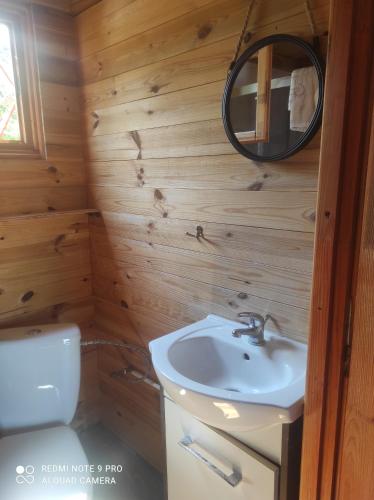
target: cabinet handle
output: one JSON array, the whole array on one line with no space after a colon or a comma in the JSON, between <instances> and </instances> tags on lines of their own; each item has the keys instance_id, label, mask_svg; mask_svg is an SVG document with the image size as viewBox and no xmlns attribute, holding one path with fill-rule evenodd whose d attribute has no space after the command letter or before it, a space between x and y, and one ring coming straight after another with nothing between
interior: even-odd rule
<instances>
[{"instance_id":1,"label":"cabinet handle","mask_svg":"<svg viewBox=\"0 0 374 500\"><path fill-rule=\"evenodd\" d=\"M198 451L192 448L193 441L188 435L178 442L178 443L182 448L207 466L207 467L231 486L234 487L240 483L242 479L241 473L237 471L233 471L233 473L229 475L226 474L215 465L211 461L206 458Z\"/></svg>"}]
</instances>

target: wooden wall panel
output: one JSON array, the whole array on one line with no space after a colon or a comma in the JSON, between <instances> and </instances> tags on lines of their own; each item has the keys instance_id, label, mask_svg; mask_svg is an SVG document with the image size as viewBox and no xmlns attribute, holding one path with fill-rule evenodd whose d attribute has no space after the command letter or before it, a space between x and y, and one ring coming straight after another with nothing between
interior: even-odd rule
<instances>
[{"instance_id":1,"label":"wooden wall panel","mask_svg":"<svg viewBox=\"0 0 374 500\"><path fill-rule=\"evenodd\" d=\"M71 14L76 15L91 7L101 1L102 0L69 0L71 3L70 8Z\"/></svg>"},{"instance_id":2,"label":"wooden wall panel","mask_svg":"<svg viewBox=\"0 0 374 500\"><path fill-rule=\"evenodd\" d=\"M110 212L136 214L152 217L156 216L166 218L190 220L201 220L201 222L209 222L245 225L278 229L289 229L297 231L313 232L315 214L314 209L316 198L315 192L305 192L302 197L298 192L289 191L267 192L262 190L244 191L236 191L224 190L220 192L213 190L174 189L124 188L117 186L97 186L92 196L93 203L101 210Z\"/></svg>"},{"instance_id":3,"label":"wooden wall panel","mask_svg":"<svg viewBox=\"0 0 374 500\"><path fill-rule=\"evenodd\" d=\"M247 7L247 0L166 0L156 3L146 0L103 0L76 17L80 52L88 162L90 203L101 210L102 216L91 221L94 296L96 300L95 326L105 334L146 346L151 339L214 313L235 319L239 311L250 310L273 316L272 328L292 337L306 340L312 267L312 255L320 137L316 136L307 148L286 161L270 164L257 164L237 155L227 139L221 122L221 99L228 65L232 57ZM160 463L159 430L153 417L158 410L156 402L143 404L125 381L111 379L110 372L116 364L116 354L106 349L99 354L100 380L108 405L104 421L154 464ZM250 22L251 41L276 32L296 33L310 40L311 31L304 3L298 0L256 2ZM316 0L311 8L318 34L326 33L328 23L329 0ZM148 436L149 446L144 445L144 436ZM197 239L197 226L203 234Z\"/></svg>"},{"instance_id":4,"label":"wooden wall panel","mask_svg":"<svg viewBox=\"0 0 374 500\"><path fill-rule=\"evenodd\" d=\"M92 296L88 215L81 211L75 212L70 211L66 213L52 213L48 215L0 218L0 328L61 322L73 322L78 324L84 337L89 338L95 335L92 322L94 307ZM97 371L97 363L96 350L82 354L82 383L78 409L74 426L80 429L98 421L98 384L94 376Z\"/></svg>"},{"instance_id":5,"label":"wooden wall panel","mask_svg":"<svg viewBox=\"0 0 374 500\"><path fill-rule=\"evenodd\" d=\"M32 0L32 11L35 25L36 49L40 81L41 100L46 148L46 157L38 159L4 158L0 161L0 328L5 327L63 322L74 322L80 326L83 336L93 336L92 316L94 311L92 295L90 251L87 206L87 180L83 151L78 64L78 56L72 17L64 12L70 12L70 1ZM82 389L76 423L79 428L97 421L97 393L92 375L96 370L96 351L91 351L82 357Z\"/></svg>"},{"instance_id":6,"label":"wooden wall panel","mask_svg":"<svg viewBox=\"0 0 374 500\"><path fill-rule=\"evenodd\" d=\"M59 210L83 208L87 207L86 180L86 170L83 157L81 123L79 79L76 43L72 18L65 13L37 5L32 5L35 26L36 50L39 72L42 109L47 156L39 160L33 159L2 159L0 171L0 216Z\"/></svg>"},{"instance_id":7,"label":"wooden wall panel","mask_svg":"<svg viewBox=\"0 0 374 500\"><path fill-rule=\"evenodd\" d=\"M46 7L52 8L55 10L60 11L65 13L69 13L71 9L71 0L17 0L17 3L26 4L33 4L40 5Z\"/></svg>"}]
</instances>

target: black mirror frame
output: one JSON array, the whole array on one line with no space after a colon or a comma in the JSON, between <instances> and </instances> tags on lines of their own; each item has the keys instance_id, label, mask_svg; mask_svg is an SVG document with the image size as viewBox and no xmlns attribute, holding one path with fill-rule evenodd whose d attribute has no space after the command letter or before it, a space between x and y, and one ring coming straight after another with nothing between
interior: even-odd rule
<instances>
[{"instance_id":1,"label":"black mirror frame","mask_svg":"<svg viewBox=\"0 0 374 500\"><path fill-rule=\"evenodd\" d=\"M303 148L311 140L318 130L321 125L324 93L324 65L316 52L312 46L300 38L290 35L280 34L266 37L256 42L243 52L235 64L227 79L222 102L222 117L226 134L230 142L238 152L248 158L257 162L266 162L277 161L288 158ZM303 48L309 57L317 72L319 89L319 97L315 113L311 123L301 139L285 152L269 156L259 156L247 150L238 140L235 135L231 125L230 112L230 99L232 91L236 78L247 59L260 49L271 44L284 41L293 43Z\"/></svg>"}]
</instances>

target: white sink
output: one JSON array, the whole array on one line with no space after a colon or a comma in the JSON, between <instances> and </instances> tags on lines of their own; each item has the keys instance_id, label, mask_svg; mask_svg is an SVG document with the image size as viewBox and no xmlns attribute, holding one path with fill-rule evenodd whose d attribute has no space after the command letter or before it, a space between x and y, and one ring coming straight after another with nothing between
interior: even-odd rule
<instances>
[{"instance_id":1,"label":"white sink","mask_svg":"<svg viewBox=\"0 0 374 500\"><path fill-rule=\"evenodd\" d=\"M265 346L255 346L250 344L247 337L235 338L231 335L234 328L243 328L242 324L213 315L209 315L204 319L172 333L150 342L153 365L162 385L170 396L178 403L201 421L226 431L245 431L280 423L288 423L295 420L302 414L305 383L307 345L289 339L265 330Z\"/></svg>"}]
</instances>

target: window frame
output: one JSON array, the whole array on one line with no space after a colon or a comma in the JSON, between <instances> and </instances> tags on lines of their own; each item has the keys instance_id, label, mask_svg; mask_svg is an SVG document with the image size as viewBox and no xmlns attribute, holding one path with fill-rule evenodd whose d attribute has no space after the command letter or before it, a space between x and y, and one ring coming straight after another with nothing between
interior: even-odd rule
<instances>
[{"instance_id":1,"label":"window frame","mask_svg":"<svg viewBox=\"0 0 374 500\"><path fill-rule=\"evenodd\" d=\"M0 0L0 22L7 25L10 31L11 44L17 101L19 124L21 135L21 141L0 142L0 157L12 158L16 157L31 158L45 158L45 144L43 126L38 68L35 47L35 33L31 6L23 5L16 5Z\"/></svg>"}]
</instances>

